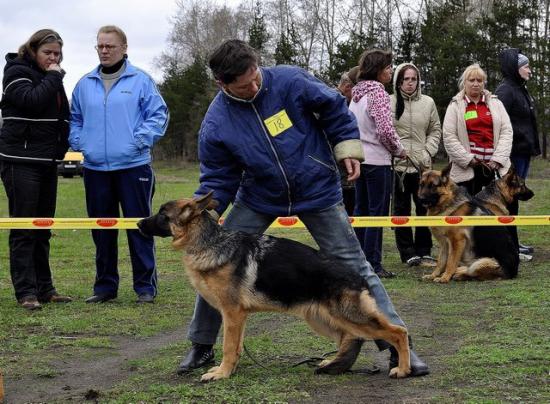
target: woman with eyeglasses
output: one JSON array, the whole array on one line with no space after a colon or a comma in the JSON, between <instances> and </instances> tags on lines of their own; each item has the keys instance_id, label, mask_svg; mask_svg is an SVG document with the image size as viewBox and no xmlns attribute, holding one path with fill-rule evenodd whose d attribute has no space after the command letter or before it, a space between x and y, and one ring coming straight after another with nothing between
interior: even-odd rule
<instances>
[{"instance_id":1,"label":"woman with eyeglasses","mask_svg":"<svg viewBox=\"0 0 550 404\"><path fill-rule=\"evenodd\" d=\"M61 68L63 42L58 33L50 29L42 29L34 33L19 49L17 53L7 53L3 79L3 93L0 105L3 121L0 137L0 173L8 199L10 217L51 217L55 215L57 189L57 162L62 159L68 148L69 118L69 107L63 84L64 72ZM51 230L26 230L12 229L9 236L10 271L17 301L24 308L30 310L41 309L41 303L63 303L72 301L71 297L59 295L54 286L49 261Z\"/></svg>"},{"instance_id":2,"label":"woman with eyeglasses","mask_svg":"<svg viewBox=\"0 0 550 404\"><path fill-rule=\"evenodd\" d=\"M392 117L390 95L384 90L384 85L390 83L392 76L392 52L376 49L371 49L364 52L359 61L358 83L352 88L352 100L349 107L357 119L365 160L361 165L361 174L355 185L356 193L355 216L388 216L392 183L391 161L393 156L405 158L406 154L394 127ZM379 277L394 277L394 273L385 270L382 265L382 246L383 228L355 229L366 257Z\"/></svg>"},{"instance_id":3,"label":"woman with eyeglasses","mask_svg":"<svg viewBox=\"0 0 550 404\"><path fill-rule=\"evenodd\" d=\"M117 26L103 26L98 31L96 48L100 64L94 70L82 77L76 86L72 95L70 144L73 149L84 154L84 180L87 208L89 217L119 217L121 208L124 217L143 217L151 215L151 207L155 181L151 161L151 147L164 135L168 122L168 109L152 78L142 70L132 65L127 58L127 39L125 33ZM118 262L117 230L91 230L96 249L96 276L93 295L87 299L86 303L101 303L117 298L119 281ZM157 293L157 278L153 238L144 236L138 230L129 230L127 234L133 273L134 290L138 296L137 303L152 303Z\"/></svg>"}]
</instances>

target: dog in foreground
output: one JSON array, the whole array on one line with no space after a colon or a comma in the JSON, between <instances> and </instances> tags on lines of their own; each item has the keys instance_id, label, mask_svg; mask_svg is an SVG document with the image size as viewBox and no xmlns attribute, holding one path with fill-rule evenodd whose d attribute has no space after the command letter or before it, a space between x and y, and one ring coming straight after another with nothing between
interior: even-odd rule
<instances>
[{"instance_id":1,"label":"dog in foreground","mask_svg":"<svg viewBox=\"0 0 550 404\"><path fill-rule=\"evenodd\" d=\"M210 193L199 198L173 201L163 204L158 213L139 222L138 227L144 234L165 237L172 236L174 248L185 250L184 262L186 271L192 284L199 294L221 313L223 320L223 358L220 365L212 368L202 376L201 381L206 381L227 378L235 371L242 351L246 318L251 313L265 311L287 312L303 318L313 330L334 340L339 347L335 358L320 363L315 373L340 374L349 369L355 361L363 339L369 338L385 340L396 348L399 358L398 366L389 370L389 377L404 378L410 373L410 355L406 328L391 324L377 308L375 301L369 294L364 279L352 269L342 266L310 247L292 240L264 235L230 231L222 228L207 211L217 206Z\"/></svg>"},{"instance_id":2,"label":"dog in foreground","mask_svg":"<svg viewBox=\"0 0 550 404\"><path fill-rule=\"evenodd\" d=\"M438 241L440 250L437 265L432 274L423 277L434 282L446 283L452 280L475 280L508 279L517 277L519 263L518 248L507 227L493 226L482 226L470 227L453 226L449 227L430 227L431 231ZM504 177L492 182L473 198L469 195L467 191L452 181L449 176L451 164L441 171L431 170L423 172L419 183L418 198L427 208L428 216L466 216L505 215L509 214L508 207L514 200L528 200L535 194L526 187L524 180L516 174L512 167Z\"/></svg>"}]
</instances>

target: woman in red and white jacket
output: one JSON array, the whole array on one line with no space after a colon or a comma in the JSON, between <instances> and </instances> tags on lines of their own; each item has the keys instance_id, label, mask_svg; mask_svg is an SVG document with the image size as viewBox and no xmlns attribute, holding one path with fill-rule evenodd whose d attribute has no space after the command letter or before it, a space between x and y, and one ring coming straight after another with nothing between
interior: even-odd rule
<instances>
[{"instance_id":1,"label":"woman in red and white jacket","mask_svg":"<svg viewBox=\"0 0 550 404\"><path fill-rule=\"evenodd\" d=\"M392 52L376 49L372 49L364 52L360 59L359 66L360 71L358 76L359 82L352 90L352 100L349 107L357 119L365 160L361 165L361 176L356 182L356 201L354 215L359 216L388 216L392 183L391 162L392 156L406 158L406 153L394 128L389 94L384 90L384 84L390 83L392 76ZM393 277L394 274L385 270L382 265L382 244L383 228L368 228L364 229L356 229L357 236L361 244L367 259L379 277Z\"/></svg>"},{"instance_id":2,"label":"woman in red and white jacket","mask_svg":"<svg viewBox=\"0 0 550 404\"><path fill-rule=\"evenodd\" d=\"M477 63L466 67L459 81L459 92L451 101L446 112L443 125L443 141L452 166L450 175L452 180L465 187L472 196L477 193L494 178L494 171L498 171L502 175L506 174L511 164L510 157L513 135L511 123L507 112L501 101L494 95L483 88L487 75Z\"/></svg>"}]
</instances>

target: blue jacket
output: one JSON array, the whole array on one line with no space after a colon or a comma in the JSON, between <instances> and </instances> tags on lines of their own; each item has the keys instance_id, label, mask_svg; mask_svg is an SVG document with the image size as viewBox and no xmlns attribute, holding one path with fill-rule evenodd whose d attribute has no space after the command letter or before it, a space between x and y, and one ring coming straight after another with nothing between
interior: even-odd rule
<instances>
[{"instance_id":1,"label":"blue jacket","mask_svg":"<svg viewBox=\"0 0 550 404\"><path fill-rule=\"evenodd\" d=\"M345 98L302 69L288 66L261 68L262 83L259 91L254 99L249 101L238 100L221 91L216 96L209 107L202 124L199 135L200 186L195 194L204 194L213 189L215 199L219 202L218 213L223 213L230 202L237 200L255 211L277 216L287 216L327 208L343 200L338 171L331 147L348 140L359 142L359 134L355 120L348 110Z\"/></svg>"},{"instance_id":2,"label":"blue jacket","mask_svg":"<svg viewBox=\"0 0 550 404\"><path fill-rule=\"evenodd\" d=\"M125 70L107 94L99 72L99 66L79 80L72 94L70 132L69 141L72 149L84 153L84 167L95 170L108 171L130 168L150 163L151 159L151 148L165 133L169 117L167 106L159 93L154 80L146 73L126 62Z\"/></svg>"}]
</instances>

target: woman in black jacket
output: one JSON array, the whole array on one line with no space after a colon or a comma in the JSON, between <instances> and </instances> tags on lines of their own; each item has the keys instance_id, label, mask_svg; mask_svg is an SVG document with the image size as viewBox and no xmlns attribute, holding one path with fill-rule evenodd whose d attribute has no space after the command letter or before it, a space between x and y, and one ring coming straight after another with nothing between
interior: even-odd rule
<instances>
[{"instance_id":1,"label":"woman in black jacket","mask_svg":"<svg viewBox=\"0 0 550 404\"><path fill-rule=\"evenodd\" d=\"M503 78L495 93L502 102L509 115L513 130L513 143L510 158L519 176L525 179L528 175L531 158L541 153L539 141L535 103L527 89L526 84L532 75L529 64L529 59L516 48L510 48L501 51L499 55L500 66ZM533 248L522 244L518 242L520 257L523 261L530 261ZM519 211L519 206L516 200L509 208L511 215L517 215ZM510 227L513 236L517 242L517 227Z\"/></svg>"},{"instance_id":2,"label":"woman in black jacket","mask_svg":"<svg viewBox=\"0 0 550 404\"><path fill-rule=\"evenodd\" d=\"M62 80L65 72L60 67L63 41L54 30L42 29L33 34L27 42L20 47L18 53L7 53L3 81L3 93L0 103L3 119L3 125L0 135L0 174L8 197L10 217L53 217L55 213L57 188L57 161L62 159L68 148L68 131L69 107ZM41 309L41 303L71 301L70 297L59 295L53 285L49 262L49 248L50 230L13 230L9 234L10 270L16 298L21 306L30 310Z\"/></svg>"}]
</instances>

